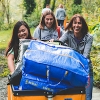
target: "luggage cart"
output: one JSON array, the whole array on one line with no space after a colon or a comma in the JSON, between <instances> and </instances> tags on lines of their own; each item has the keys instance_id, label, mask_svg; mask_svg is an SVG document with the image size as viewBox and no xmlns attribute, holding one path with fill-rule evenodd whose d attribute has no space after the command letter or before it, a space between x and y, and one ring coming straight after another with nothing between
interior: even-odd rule
<instances>
[{"instance_id":1,"label":"luggage cart","mask_svg":"<svg viewBox=\"0 0 100 100\"><path fill-rule=\"evenodd\" d=\"M54 94L51 92L50 92L43 90L15 90L13 85L9 85L7 86L8 96L8 100L85 100L86 95L85 94L85 87L80 87L68 89L58 92L60 93Z\"/></svg>"},{"instance_id":2,"label":"luggage cart","mask_svg":"<svg viewBox=\"0 0 100 100\"><path fill-rule=\"evenodd\" d=\"M85 87L80 87L74 88L63 90L57 93L58 94L52 94L54 93L44 90L16 90L13 85L9 84L7 84L7 88L8 98L7 100L86 100ZM65 45L65 46L67 45L62 43L62 42L55 40L57 41L53 41L56 42L57 45ZM43 41L45 41L44 39Z\"/></svg>"}]
</instances>

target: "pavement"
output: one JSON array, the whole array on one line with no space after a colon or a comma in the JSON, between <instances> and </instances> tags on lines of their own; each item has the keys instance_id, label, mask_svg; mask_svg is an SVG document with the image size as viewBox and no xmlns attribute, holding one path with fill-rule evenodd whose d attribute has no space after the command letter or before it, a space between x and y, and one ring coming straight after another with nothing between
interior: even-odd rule
<instances>
[{"instance_id":1,"label":"pavement","mask_svg":"<svg viewBox=\"0 0 100 100\"><path fill-rule=\"evenodd\" d=\"M7 80L8 82L7 77L3 78L0 78L0 100L7 100ZM100 100L100 89L96 88L98 87L93 87L93 96L92 100Z\"/></svg>"},{"instance_id":2,"label":"pavement","mask_svg":"<svg viewBox=\"0 0 100 100\"><path fill-rule=\"evenodd\" d=\"M92 100L100 100L100 89L96 88L98 87L93 87L93 93Z\"/></svg>"}]
</instances>

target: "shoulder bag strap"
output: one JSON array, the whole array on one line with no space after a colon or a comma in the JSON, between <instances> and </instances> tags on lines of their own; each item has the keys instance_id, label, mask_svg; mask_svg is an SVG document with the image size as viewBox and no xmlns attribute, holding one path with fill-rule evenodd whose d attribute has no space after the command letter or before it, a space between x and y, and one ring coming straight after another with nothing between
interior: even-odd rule
<instances>
[{"instance_id":1,"label":"shoulder bag strap","mask_svg":"<svg viewBox=\"0 0 100 100\"><path fill-rule=\"evenodd\" d=\"M39 35L41 41L41 28L40 30L40 34Z\"/></svg>"}]
</instances>

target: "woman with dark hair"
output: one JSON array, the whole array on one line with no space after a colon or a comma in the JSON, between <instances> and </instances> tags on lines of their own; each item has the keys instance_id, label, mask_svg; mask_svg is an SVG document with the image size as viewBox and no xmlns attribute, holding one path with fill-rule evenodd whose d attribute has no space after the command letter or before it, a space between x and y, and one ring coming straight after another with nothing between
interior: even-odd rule
<instances>
[{"instance_id":1,"label":"woman with dark hair","mask_svg":"<svg viewBox=\"0 0 100 100\"><path fill-rule=\"evenodd\" d=\"M33 34L33 37L37 39L44 40L57 39L58 37L57 24L55 17L55 16L52 11L46 11L42 16L40 22L40 23L35 30ZM60 27L60 37L63 33L63 31Z\"/></svg>"},{"instance_id":2,"label":"woman with dark hair","mask_svg":"<svg viewBox=\"0 0 100 100\"><path fill-rule=\"evenodd\" d=\"M15 25L13 29L12 36L10 41L6 50L6 54L5 54L7 58L8 62L8 66L11 73L12 74L14 72L15 68L15 64L17 60L18 56L19 44L19 39L32 39L31 32L30 34L30 29L28 25L25 21L18 21Z\"/></svg>"},{"instance_id":3,"label":"woman with dark hair","mask_svg":"<svg viewBox=\"0 0 100 100\"><path fill-rule=\"evenodd\" d=\"M88 58L89 60L90 58L90 54L93 41L93 37L92 35L88 33L88 26L84 18L79 14L75 14L70 21L66 27L65 30L66 31L59 40L63 42L64 43L66 43L66 45L72 48L80 53L84 56ZM92 96L93 82L93 69L92 64L90 59L89 68L89 72L90 80L89 84L86 88L86 100L92 100Z\"/></svg>"}]
</instances>

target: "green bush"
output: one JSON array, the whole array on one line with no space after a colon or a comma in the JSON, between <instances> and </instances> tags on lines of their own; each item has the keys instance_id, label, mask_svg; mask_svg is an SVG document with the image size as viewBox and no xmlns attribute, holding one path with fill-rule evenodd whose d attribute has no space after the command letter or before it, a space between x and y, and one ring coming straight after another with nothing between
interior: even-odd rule
<instances>
[{"instance_id":1,"label":"green bush","mask_svg":"<svg viewBox=\"0 0 100 100\"><path fill-rule=\"evenodd\" d=\"M100 88L100 51L99 53L100 50L92 50L91 54L91 58L93 65L94 79L94 85Z\"/></svg>"},{"instance_id":2,"label":"green bush","mask_svg":"<svg viewBox=\"0 0 100 100\"><path fill-rule=\"evenodd\" d=\"M77 5L73 4L72 7L72 15L79 13L81 14L82 12L82 6L81 5Z\"/></svg>"},{"instance_id":3,"label":"green bush","mask_svg":"<svg viewBox=\"0 0 100 100\"><path fill-rule=\"evenodd\" d=\"M0 26L0 30L8 30L13 28L16 22L15 20L13 23L6 24L8 23L3 24Z\"/></svg>"},{"instance_id":4,"label":"green bush","mask_svg":"<svg viewBox=\"0 0 100 100\"><path fill-rule=\"evenodd\" d=\"M93 42L93 46L91 54L91 58L93 65L94 79L94 85L100 88L100 23L96 24L92 29L93 37L94 38Z\"/></svg>"},{"instance_id":5,"label":"green bush","mask_svg":"<svg viewBox=\"0 0 100 100\"><path fill-rule=\"evenodd\" d=\"M28 24L30 28L36 28L38 25L40 21L41 11L36 11L38 12L33 12L32 14L25 17L23 18L25 18L24 21L25 19ZM36 8L35 10L37 10Z\"/></svg>"},{"instance_id":6,"label":"green bush","mask_svg":"<svg viewBox=\"0 0 100 100\"><path fill-rule=\"evenodd\" d=\"M9 70L7 66L7 61L5 57L4 56L0 56L0 77L4 77L8 75L9 74Z\"/></svg>"},{"instance_id":7,"label":"green bush","mask_svg":"<svg viewBox=\"0 0 100 100\"><path fill-rule=\"evenodd\" d=\"M9 28L9 24L2 24L1 26L1 30L8 30Z\"/></svg>"}]
</instances>

